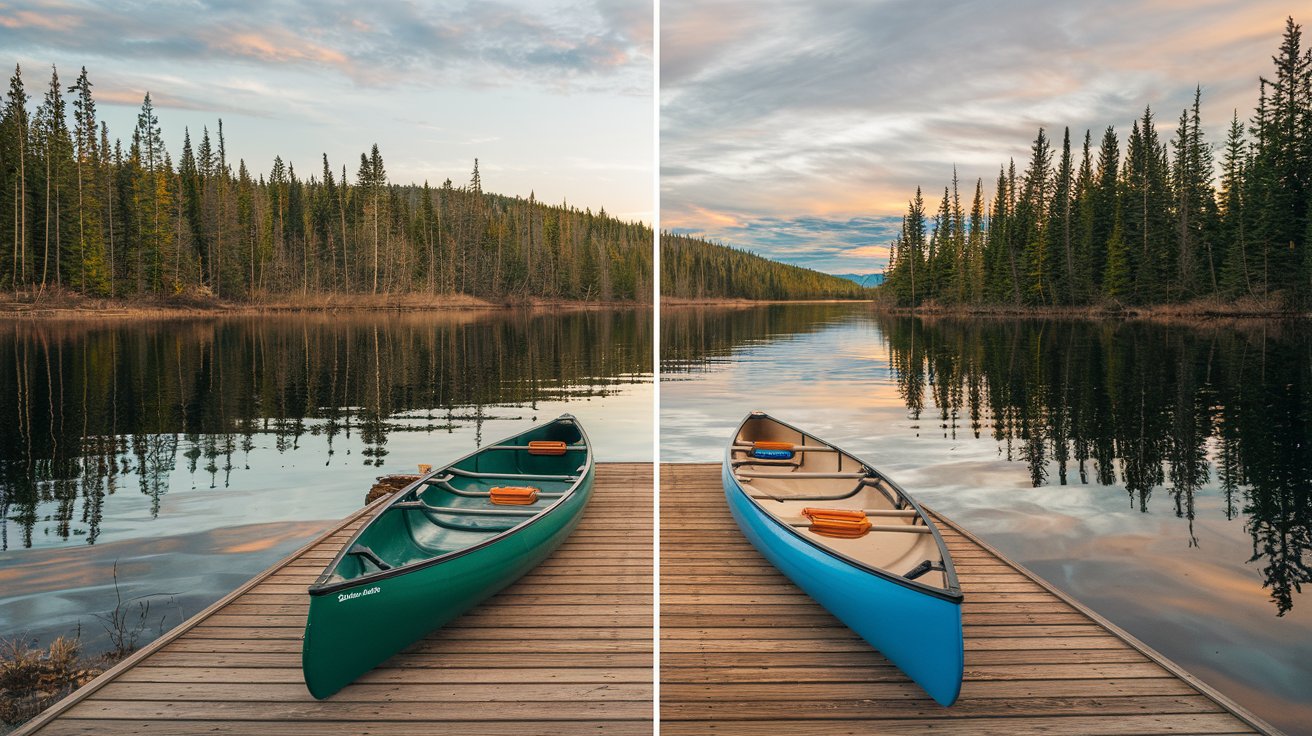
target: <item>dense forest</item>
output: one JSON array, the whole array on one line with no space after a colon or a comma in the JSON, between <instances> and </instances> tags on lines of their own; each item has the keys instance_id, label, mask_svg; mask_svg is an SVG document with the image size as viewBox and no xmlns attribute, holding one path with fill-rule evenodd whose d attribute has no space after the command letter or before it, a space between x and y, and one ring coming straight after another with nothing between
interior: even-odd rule
<instances>
[{"instance_id":1,"label":"dense forest","mask_svg":"<svg viewBox=\"0 0 1312 736\"><path fill-rule=\"evenodd\" d=\"M181 153L174 159L148 93L128 142L113 137L98 113L85 67L73 85L65 89L55 68L33 112L21 69L16 67L0 111L0 288L16 291L67 288L86 295L117 297L204 295L240 300L298 293L399 293L462 294L508 300L529 298L650 301L653 232L646 224L616 220L606 213L483 192L476 159L466 185L399 185L389 180L378 144L361 156L354 172L324 155L308 173L277 156L264 172L226 151L222 120L211 130L181 131Z\"/></svg>"},{"instance_id":2,"label":"dense forest","mask_svg":"<svg viewBox=\"0 0 1312 736\"><path fill-rule=\"evenodd\" d=\"M884 289L898 305L1085 305L1103 303L1145 305L1182 302L1202 298L1250 298L1293 309L1312 304L1312 49L1302 50L1300 27L1290 18L1274 62L1274 77L1261 79L1258 107L1246 123L1236 110L1220 150L1218 183L1216 146L1204 138L1200 116L1201 89L1196 89L1193 104L1181 112L1173 135L1165 141L1150 107L1132 124L1122 159L1121 136L1109 126L1096 142L1087 130L1080 145L1067 128L1059 145L1040 128L1022 173L1013 160L1000 169L991 203L985 201L983 180L977 180L965 208L955 174L931 218L918 188L893 244Z\"/></svg>"},{"instance_id":3,"label":"dense forest","mask_svg":"<svg viewBox=\"0 0 1312 736\"><path fill-rule=\"evenodd\" d=\"M719 298L765 300L836 299L867 299L870 291L845 279L805 268L777 262L746 251L690 237L665 233L661 239L661 292L663 296L688 299Z\"/></svg>"}]
</instances>

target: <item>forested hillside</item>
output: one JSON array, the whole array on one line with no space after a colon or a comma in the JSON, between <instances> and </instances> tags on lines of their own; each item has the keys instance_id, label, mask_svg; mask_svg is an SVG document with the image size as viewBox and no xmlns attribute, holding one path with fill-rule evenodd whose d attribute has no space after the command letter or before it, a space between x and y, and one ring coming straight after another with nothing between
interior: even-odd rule
<instances>
[{"instance_id":1,"label":"forested hillside","mask_svg":"<svg viewBox=\"0 0 1312 736\"><path fill-rule=\"evenodd\" d=\"M767 300L842 299L867 299L871 292L846 279L804 268L773 261L746 251L686 236L663 234L661 240L661 292L663 296L689 299L720 298Z\"/></svg>"},{"instance_id":2,"label":"forested hillside","mask_svg":"<svg viewBox=\"0 0 1312 736\"><path fill-rule=\"evenodd\" d=\"M390 182L378 144L349 166L323 158L298 173L291 161L248 162L226 151L222 120L213 129L168 131L168 140L181 144L171 150L148 93L129 139L115 138L98 116L86 68L67 89L54 69L44 91L28 95L21 68L14 69L0 115L0 290L71 289L87 295L118 297L206 295L238 300L293 293L460 293L496 299L650 300L652 230L642 223L618 221L604 213L483 192L476 159L468 183L414 186Z\"/></svg>"},{"instance_id":3,"label":"forested hillside","mask_svg":"<svg viewBox=\"0 0 1312 736\"><path fill-rule=\"evenodd\" d=\"M1173 134L1162 135L1151 107L1132 124L1122 158L1121 137L1110 125L1097 139L1087 130L1082 141L1067 128L1059 145L1041 128L1021 172L1013 161L1000 169L991 203L985 201L983 181L975 181L972 192L960 192L955 176L930 218L922 192L917 188L893 248L884 288L903 306L933 302L952 305L1017 304L1044 306L1117 302L1140 305L1182 302L1205 297L1264 299L1285 307L1306 307L1312 299L1312 49L1301 49L1301 28L1289 19L1271 78L1261 78L1258 107L1247 122L1236 111L1220 150L1203 136L1198 89L1191 107L1181 111Z\"/></svg>"}]
</instances>

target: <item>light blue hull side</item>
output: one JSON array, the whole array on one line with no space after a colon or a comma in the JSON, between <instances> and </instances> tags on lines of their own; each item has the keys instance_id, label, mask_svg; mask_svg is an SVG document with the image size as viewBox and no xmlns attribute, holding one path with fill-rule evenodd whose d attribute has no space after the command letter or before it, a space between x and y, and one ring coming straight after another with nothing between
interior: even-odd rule
<instances>
[{"instance_id":1,"label":"light blue hull side","mask_svg":"<svg viewBox=\"0 0 1312 736\"><path fill-rule=\"evenodd\" d=\"M941 706L951 705L959 695L964 670L964 652L960 604L888 580L850 564L810 544L768 516L747 497L726 467L722 474L728 504L738 526L754 547L788 578L901 669Z\"/></svg>"}]
</instances>

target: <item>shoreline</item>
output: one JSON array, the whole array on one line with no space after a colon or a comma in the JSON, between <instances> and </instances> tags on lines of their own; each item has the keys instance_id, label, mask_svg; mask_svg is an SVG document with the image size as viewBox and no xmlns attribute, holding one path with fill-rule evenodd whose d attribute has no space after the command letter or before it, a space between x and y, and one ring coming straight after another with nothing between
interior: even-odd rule
<instances>
[{"instance_id":1,"label":"shoreline","mask_svg":"<svg viewBox=\"0 0 1312 736\"><path fill-rule=\"evenodd\" d=\"M216 317L278 315L304 313L454 313L553 310L580 311L651 308L650 302L620 301L591 301L535 298L497 301L462 294L442 295L414 294L315 294L244 301L231 301L214 298L102 298L86 297L70 292L48 291L43 294L26 292L0 294L0 321L46 321L94 319L126 320L137 319L187 319Z\"/></svg>"},{"instance_id":2,"label":"shoreline","mask_svg":"<svg viewBox=\"0 0 1312 736\"><path fill-rule=\"evenodd\" d=\"M738 298L707 297L703 298L683 298L662 296L660 300L661 308L672 307L676 308L685 307L745 307L787 304L860 304L875 305L874 300L864 299L812 299L790 300L757 300Z\"/></svg>"},{"instance_id":3,"label":"shoreline","mask_svg":"<svg viewBox=\"0 0 1312 736\"><path fill-rule=\"evenodd\" d=\"M872 311L892 315L934 318L1035 319L1068 319L1170 322L1191 324L1272 320L1288 321L1312 318L1312 312L1283 308L1274 302L1252 299L1242 299L1230 302L1199 300L1185 303L1136 306L1113 304L1041 307L1006 305L951 306L930 304L917 307L895 307L873 300L818 299L814 300L760 300L717 298L690 299L661 297L661 308L747 308L783 304L866 304Z\"/></svg>"},{"instance_id":4,"label":"shoreline","mask_svg":"<svg viewBox=\"0 0 1312 736\"><path fill-rule=\"evenodd\" d=\"M1204 324L1255 321L1290 321L1310 318L1312 314L1304 310L1285 309L1269 302L1239 300L1226 303L1205 300L1184 303L1136 306L1120 305L1099 305L1048 307L1032 307L1004 305L958 306L954 307L931 305L914 308L879 306L875 310L888 314L937 318L1033 319L1073 319L1107 321L1143 321L1184 324Z\"/></svg>"}]
</instances>

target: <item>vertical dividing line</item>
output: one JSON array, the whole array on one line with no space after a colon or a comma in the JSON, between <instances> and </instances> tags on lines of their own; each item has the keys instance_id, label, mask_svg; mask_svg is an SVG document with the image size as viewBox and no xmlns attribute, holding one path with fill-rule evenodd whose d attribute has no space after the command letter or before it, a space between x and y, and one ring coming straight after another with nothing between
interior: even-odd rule
<instances>
[{"instance_id":1,"label":"vertical dividing line","mask_svg":"<svg viewBox=\"0 0 1312 736\"><path fill-rule=\"evenodd\" d=\"M660 416L661 374L660 351L661 338L660 297L661 252L660 245L661 202L660 176L660 1L652 0L652 47L653 70L652 97L652 183L653 215L652 222L653 244L652 273L653 307L652 351L653 359L653 501L653 606L652 610L653 662L653 723L655 736L660 735L660 567L661 531L660 496Z\"/></svg>"}]
</instances>

